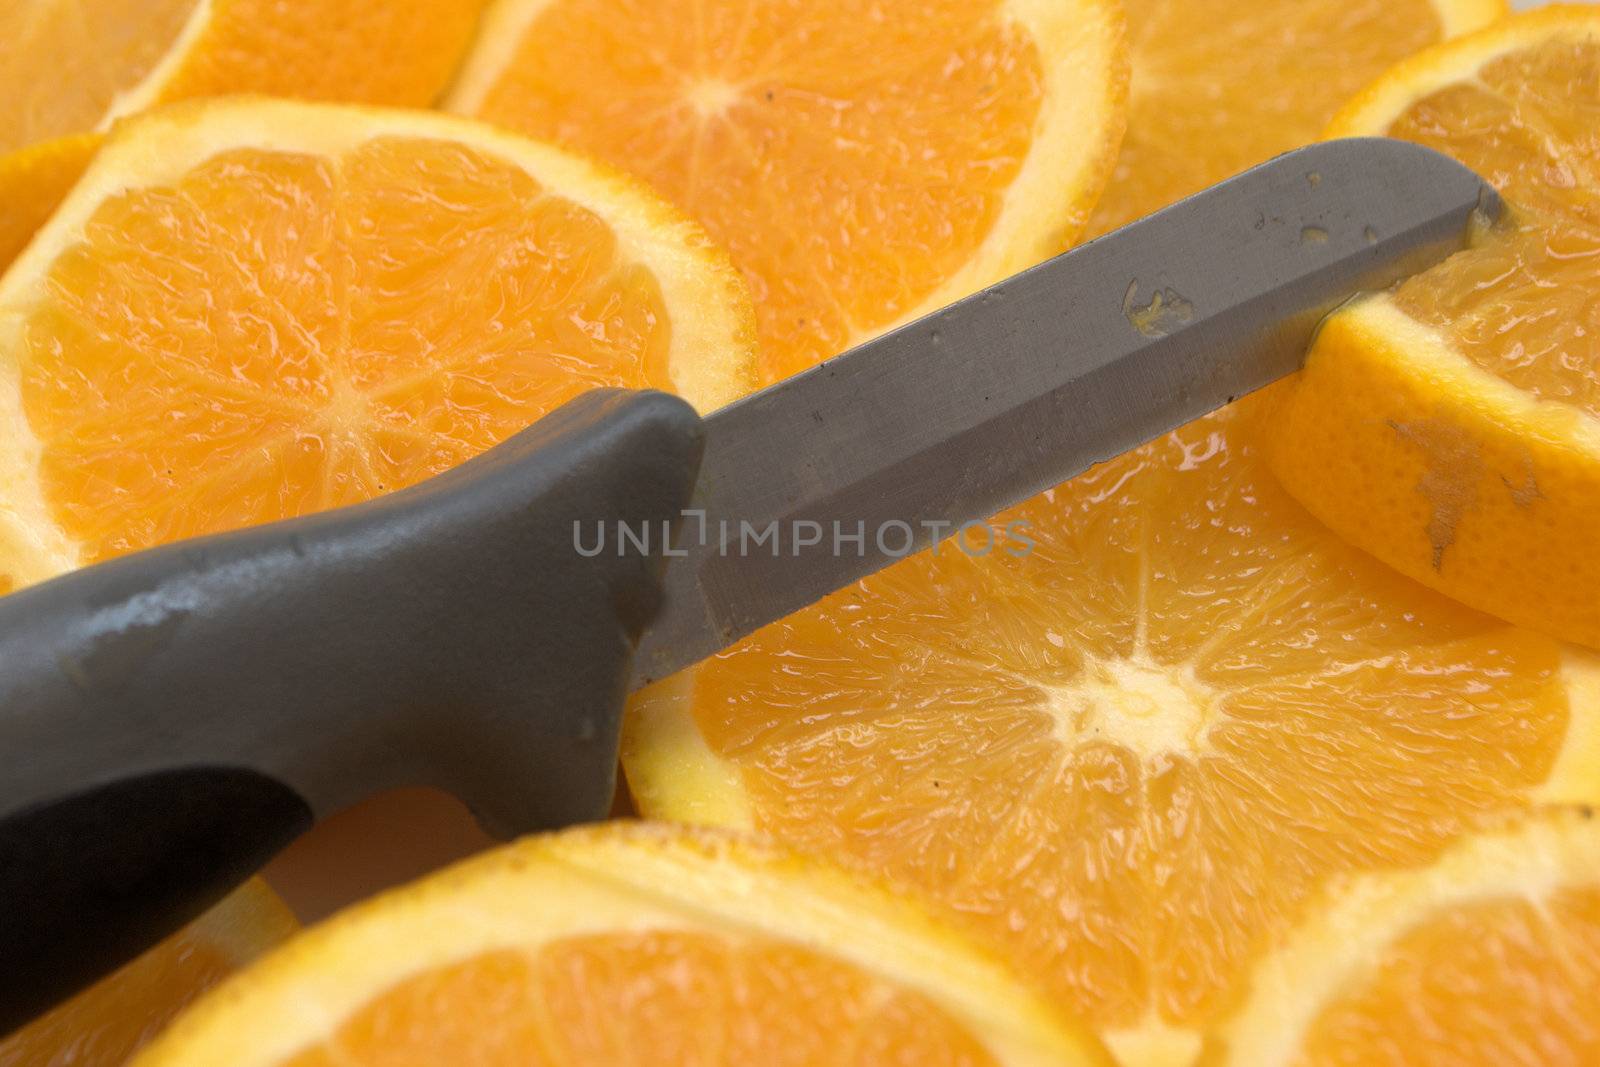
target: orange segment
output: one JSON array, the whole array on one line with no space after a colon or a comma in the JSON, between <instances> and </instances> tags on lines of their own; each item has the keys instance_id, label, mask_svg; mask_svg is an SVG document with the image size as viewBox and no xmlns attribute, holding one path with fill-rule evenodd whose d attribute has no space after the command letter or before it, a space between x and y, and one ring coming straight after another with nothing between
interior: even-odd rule
<instances>
[{"instance_id":1,"label":"orange segment","mask_svg":"<svg viewBox=\"0 0 1600 1067\"><path fill-rule=\"evenodd\" d=\"M994 520L999 531L1020 522L987 556L966 556L952 545L918 556L763 631L698 670L647 693L630 722L623 756L636 797L646 815L743 822L895 878L950 905L1061 1002L1083 1011L1142 1063L1159 1043L1178 1062L1193 1054L1198 1034L1231 1004L1251 960L1283 934L1327 877L1383 865L1427 862L1454 838L1552 791L1600 792L1600 753L1572 741L1600 711L1593 693L1575 684L1600 667L1568 658L1557 643L1456 607L1342 545L1290 502L1262 467L1249 408L1221 413L1103 466Z\"/></svg>"},{"instance_id":2,"label":"orange segment","mask_svg":"<svg viewBox=\"0 0 1600 1067\"><path fill-rule=\"evenodd\" d=\"M0 156L0 274L10 264L65 197L87 167L102 140L100 134L88 133L63 137Z\"/></svg>"},{"instance_id":3,"label":"orange segment","mask_svg":"<svg viewBox=\"0 0 1600 1067\"><path fill-rule=\"evenodd\" d=\"M8 42L4 60L0 60L0 93L9 103L0 119L0 154L37 142L103 127L110 119L181 98L236 92L257 92L380 103L429 104L450 77L473 32L484 0L432 0L425 4L392 5L370 0L320 0L316 3L284 3L277 0L145 0L131 5L122 0L19 0L0 9L0 39Z\"/></svg>"},{"instance_id":4,"label":"orange segment","mask_svg":"<svg viewBox=\"0 0 1600 1067\"><path fill-rule=\"evenodd\" d=\"M638 173L690 211L732 252L758 298L765 378L771 380L804 368L916 312L936 307L1072 243L1102 182L1121 129L1120 17L1100 0L981 0L880 4L869 13L847 0L765 2L705 0L691 12L632 0L499 0L486 15L485 31L448 106L580 148Z\"/></svg>"},{"instance_id":5,"label":"orange segment","mask_svg":"<svg viewBox=\"0 0 1600 1067\"><path fill-rule=\"evenodd\" d=\"M1314 141L1339 107L1389 66L1420 49L1486 25L1506 12L1505 0L1264 0L1241 6L1236 0L1126 0L1132 68L1128 130L1111 183L1097 205L1088 232L1101 235L1279 154Z\"/></svg>"},{"instance_id":6,"label":"orange segment","mask_svg":"<svg viewBox=\"0 0 1600 1067\"><path fill-rule=\"evenodd\" d=\"M13 440L13 462L38 491L34 515L72 562L87 562L167 541L354 502L414 483L493 445L584 390L605 385L674 389L712 407L748 389L749 325L737 279L692 227L632 185L557 152L459 120L245 100L165 113L130 124L112 139L68 205L0 287L0 349L29 438Z\"/></svg>"},{"instance_id":7,"label":"orange segment","mask_svg":"<svg viewBox=\"0 0 1600 1067\"><path fill-rule=\"evenodd\" d=\"M296 925L283 904L259 881L251 881L214 907L211 911L109 977L0 1041L0 1067L120 1067L184 1008L210 988L257 955L291 935Z\"/></svg>"},{"instance_id":8,"label":"orange segment","mask_svg":"<svg viewBox=\"0 0 1600 1067\"><path fill-rule=\"evenodd\" d=\"M1589 1002L1600 981L1600 828L1591 809L1553 811L1452 848L1433 870L1387 873L1333 886L1312 919L1262 966L1251 997L1222 1031L1206 1062L1213 1067L1399 1067L1580 1067L1600 1060L1600 1032Z\"/></svg>"},{"instance_id":9,"label":"orange segment","mask_svg":"<svg viewBox=\"0 0 1600 1067\"><path fill-rule=\"evenodd\" d=\"M1510 206L1507 220L1472 249L1336 317L1323 332L1281 414L1272 463L1291 491L1340 533L1409 575L1477 607L1565 638L1600 647L1600 565L1590 548L1600 533L1600 289L1595 282L1600 243L1600 13L1591 7L1554 6L1415 57L1380 80L1334 122L1331 135L1387 134L1431 145L1476 168L1500 189Z\"/></svg>"},{"instance_id":10,"label":"orange segment","mask_svg":"<svg viewBox=\"0 0 1600 1067\"><path fill-rule=\"evenodd\" d=\"M488 1067L537 1065L760 1064L827 1067L894 1063L986 1067L1107 1065L1099 1046L915 906L823 865L750 840L640 824L615 823L500 849L355 909L290 944L198 1007L137 1062L142 1067L228 1063L241 1067L401 1067L464 1062ZM316 1018L290 1006L316 1003Z\"/></svg>"}]
</instances>

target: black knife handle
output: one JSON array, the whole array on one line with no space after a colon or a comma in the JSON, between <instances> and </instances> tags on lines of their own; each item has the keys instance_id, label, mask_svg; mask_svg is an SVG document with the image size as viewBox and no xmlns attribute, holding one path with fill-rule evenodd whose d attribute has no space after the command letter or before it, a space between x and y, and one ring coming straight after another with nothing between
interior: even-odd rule
<instances>
[{"instance_id":1,"label":"black knife handle","mask_svg":"<svg viewBox=\"0 0 1600 1067\"><path fill-rule=\"evenodd\" d=\"M387 788L425 784L462 797L491 832L508 835L601 817L612 798L618 732L632 650L658 605L661 560L636 553L583 557L575 549L575 523L619 522L658 528L688 506L703 444L701 422L688 405L663 393L587 393L486 454L423 484L355 507L160 548L91 567L0 599L0 1034L136 954L201 912L319 818Z\"/></svg>"}]
</instances>

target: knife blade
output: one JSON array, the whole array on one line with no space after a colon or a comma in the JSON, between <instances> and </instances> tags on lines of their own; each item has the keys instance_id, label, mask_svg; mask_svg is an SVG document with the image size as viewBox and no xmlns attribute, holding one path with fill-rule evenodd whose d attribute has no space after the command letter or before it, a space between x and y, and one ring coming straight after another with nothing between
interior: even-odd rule
<instances>
[{"instance_id":1,"label":"knife blade","mask_svg":"<svg viewBox=\"0 0 1600 1067\"><path fill-rule=\"evenodd\" d=\"M659 680L931 543L937 536L996 513L1298 369L1323 316L1360 291L1384 288L1464 247L1473 224L1498 218L1500 198L1476 173L1425 147L1379 137L1326 142L1291 152L718 411L706 421L707 443L694 501L668 554L663 610L645 634L634 661L633 689Z\"/></svg>"}]
</instances>

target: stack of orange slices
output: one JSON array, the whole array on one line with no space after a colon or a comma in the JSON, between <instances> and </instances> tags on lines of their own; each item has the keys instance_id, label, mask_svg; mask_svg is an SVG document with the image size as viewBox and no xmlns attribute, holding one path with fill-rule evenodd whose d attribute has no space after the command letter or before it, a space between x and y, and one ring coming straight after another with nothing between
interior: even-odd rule
<instances>
[{"instance_id":1,"label":"stack of orange slices","mask_svg":"<svg viewBox=\"0 0 1600 1067\"><path fill-rule=\"evenodd\" d=\"M1420 538L1427 521L1394 522L1427 506L1430 481L1365 443L1386 436L1413 447L1383 413L1438 397L1436 380L1391 390L1396 373L1374 378L1336 348L1364 322L1371 367L1401 333L1360 307L1328 327L1304 383L1201 421L1000 517L1030 523L1038 548L1026 558L923 555L764 631L691 675L659 687L636 708L624 758L642 811L658 816L756 827L890 875L963 914L971 932L1023 963L1059 1000L1085 1012L1129 1063L1189 1062L1250 994L1264 960L1321 911L1327 887L1439 864L1506 820L1600 797L1600 660L1550 637L1554 610L1513 612L1478 598L1521 629L1433 594L1349 547L1282 492L1266 461L1333 527ZM1444 147L1483 144L1482 155L1460 150L1517 201L1519 179L1544 183L1521 219L1563 220L1541 264L1578 273L1561 289L1548 273L1502 283L1510 246L1523 255L1533 238L1494 240L1372 305L1462 296L1481 278L1478 323L1511 346L1527 321L1503 316L1508 288L1531 309L1549 292L1547 363L1585 349L1589 317L1558 305L1595 299L1580 225L1595 143L1586 120L1600 104L1585 40L1597 15L1581 10L1532 15L1424 54L1381 82L1357 107L1404 113L1409 90L1419 102L1410 130ZM1546 582L1512 584L1538 605L1600 601ZM1470 468L1508 501L1523 490L1516 468ZM1534 555L1576 573L1574 537ZM1594 497L1568 488L1558 506L1587 507ZM1576 973L1544 972L1547 980L1570 992ZM1517 108L1473 110L1486 99L1510 98ZM1338 132L1382 132L1346 119ZM1546 496L1566 486L1540 477Z\"/></svg>"},{"instance_id":2,"label":"stack of orange slices","mask_svg":"<svg viewBox=\"0 0 1600 1067\"><path fill-rule=\"evenodd\" d=\"M1287 486L1330 527L1401 571L1483 611L1600 648L1600 456L1600 146L1594 132L1600 112L1600 10L1563 5L1535 12L1405 63L1356 100L1334 121L1332 135L1382 134L1415 140L1454 155L1491 179L1510 202L1509 221L1475 248L1387 293L1366 300L1330 321L1280 419L1273 465Z\"/></svg>"},{"instance_id":3,"label":"stack of orange slices","mask_svg":"<svg viewBox=\"0 0 1600 1067\"><path fill-rule=\"evenodd\" d=\"M1600 801L1600 660L1451 603L1351 549L1316 523L1275 484L1260 455L1259 405L1242 405L1111 462L995 520L1027 524L1034 551L973 558L951 548L911 559L759 633L690 675L661 684L634 709L623 757L640 809L651 816L750 826L889 875L960 913L971 933L1019 961L1058 1001L1081 1010L1132 1063L1186 1062L1246 988L1253 962L1295 926L1329 878L1431 862L1462 837L1549 801Z\"/></svg>"},{"instance_id":4,"label":"stack of orange slices","mask_svg":"<svg viewBox=\"0 0 1600 1067\"><path fill-rule=\"evenodd\" d=\"M763 831L784 847L722 832L619 826L527 841L359 908L296 941L203 1001L138 1061L140 1066L705 1063L1586 1064L1600 1057L1600 1033L1578 999L1600 981L1600 10L1569 7L1499 21L1497 0L699 0L685 9L623 0L497 0L436 5L434 26L344 0L357 24L427 60L301 86L308 94L426 102L467 52L446 104L545 141L464 118L255 98L177 104L0 160L0 180L48 218L0 281L0 591L140 547L343 504L411 484L494 444L580 390L599 385L666 388L706 411L1315 134L1343 96L1418 48L1349 105L1329 134L1391 134L1438 146L1484 172L1506 194L1509 219L1472 249L1329 320L1299 378L1156 440L995 519L995 543L1026 529L1031 550L926 552L762 631L692 672L649 689L630 711L623 760L646 817ZM282 90L263 55L236 42L298 8L253 0L163 0L135 27L89 5L33 0L0 20L30 41L61 34L70 7L102 30L77 96L39 91L0 130L1 149L235 84ZM0 216L0 257L34 233Z\"/></svg>"}]
</instances>

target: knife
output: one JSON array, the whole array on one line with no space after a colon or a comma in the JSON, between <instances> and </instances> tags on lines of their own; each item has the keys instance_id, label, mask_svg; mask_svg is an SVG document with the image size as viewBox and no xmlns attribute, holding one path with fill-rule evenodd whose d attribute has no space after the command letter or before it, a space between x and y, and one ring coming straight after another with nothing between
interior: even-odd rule
<instances>
[{"instance_id":1,"label":"knife","mask_svg":"<svg viewBox=\"0 0 1600 1067\"><path fill-rule=\"evenodd\" d=\"M207 907L319 818L387 788L430 784L461 796L491 831L505 836L603 816L611 798L621 709L627 692L668 676L841 587L1297 369L1323 315L1360 291L1385 287L1463 247L1473 226L1499 217L1500 199L1479 176L1431 149L1387 139L1348 139L1290 153L702 418L665 394L594 391L480 457L423 484L364 505L136 553L0 598L0 1033L136 954Z\"/></svg>"}]
</instances>

